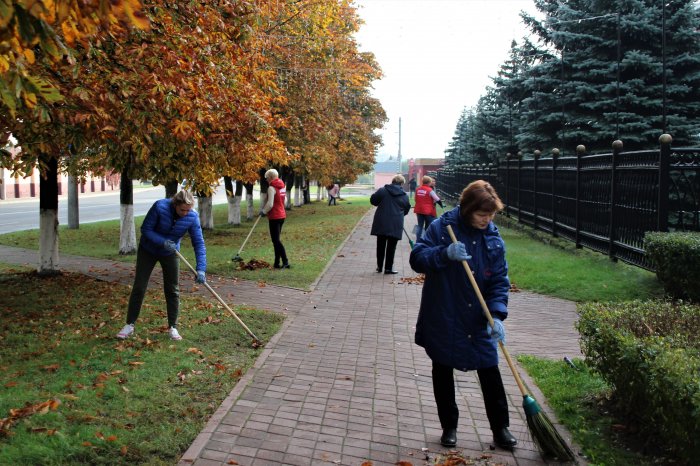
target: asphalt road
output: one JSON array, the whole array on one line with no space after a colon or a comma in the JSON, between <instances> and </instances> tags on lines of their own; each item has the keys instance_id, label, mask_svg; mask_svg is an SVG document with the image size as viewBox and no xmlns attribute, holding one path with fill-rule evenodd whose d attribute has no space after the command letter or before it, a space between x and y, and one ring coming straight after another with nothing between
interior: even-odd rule
<instances>
[{"instance_id":1,"label":"asphalt road","mask_svg":"<svg viewBox=\"0 0 700 466\"><path fill-rule=\"evenodd\" d=\"M0 234L24 230L39 228L39 198L5 201L0 201ZM79 199L79 220L80 224L116 219L120 219L120 210L119 191L114 192L94 194L80 194ZM154 201L164 197L165 191L163 187L154 187L150 188L138 188L134 190L134 216L145 215ZM67 196L59 196L59 225L68 225L67 210ZM214 195L213 204L226 203L226 198L224 189L222 185Z\"/></svg>"}]
</instances>

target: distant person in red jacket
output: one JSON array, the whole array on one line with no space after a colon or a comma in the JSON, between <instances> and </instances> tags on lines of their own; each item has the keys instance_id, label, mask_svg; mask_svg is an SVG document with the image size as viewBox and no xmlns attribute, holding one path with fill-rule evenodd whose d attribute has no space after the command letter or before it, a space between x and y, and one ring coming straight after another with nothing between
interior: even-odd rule
<instances>
[{"instance_id":1,"label":"distant person in red jacket","mask_svg":"<svg viewBox=\"0 0 700 466\"><path fill-rule=\"evenodd\" d=\"M434 183L433 179L427 175L422 178L422 185L416 189L415 196L415 202L414 211L417 216L416 240L419 240L422 236L423 231L427 230L428 226L437 218L437 214L435 205L438 204L443 207L442 202L433 189Z\"/></svg>"},{"instance_id":2,"label":"distant person in red jacket","mask_svg":"<svg viewBox=\"0 0 700 466\"><path fill-rule=\"evenodd\" d=\"M267 192L267 201L260 212L260 216L267 215L269 222L269 230L271 239L273 244L275 257L273 267L277 269L286 269L290 268L285 249L280 239L282 229L286 215L285 207L286 188L284 183L279 177L277 170L271 168L264 175L269 184Z\"/></svg>"}]
</instances>

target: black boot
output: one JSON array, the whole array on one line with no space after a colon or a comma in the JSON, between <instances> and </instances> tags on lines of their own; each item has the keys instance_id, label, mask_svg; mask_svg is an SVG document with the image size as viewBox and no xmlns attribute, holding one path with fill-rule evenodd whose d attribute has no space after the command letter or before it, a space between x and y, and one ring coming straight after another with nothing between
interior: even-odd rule
<instances>
[{"instance_id":1,"label":"black boot","mask_svg":"<svg viewBox=\"0 0 700 466\"><path fill-rule=\"evenodd\" d=\"M455 447L457 441L456 432L456 428L450 428L444 429L440 441L441 445L445 447Z\"/></svg>"},{"instance_id":2,"label":"black boot","mask_svg":"<svg viewBox=\"0 0 700 466\"><path fill-rule=\"evenodd\" d=\"M517 441L515 437L510 433L507 427L503 427L503 428L492 431L493 435L494 443L498 446L505 449L511 449L517 445Z\"/></svg>"}]
</instances>

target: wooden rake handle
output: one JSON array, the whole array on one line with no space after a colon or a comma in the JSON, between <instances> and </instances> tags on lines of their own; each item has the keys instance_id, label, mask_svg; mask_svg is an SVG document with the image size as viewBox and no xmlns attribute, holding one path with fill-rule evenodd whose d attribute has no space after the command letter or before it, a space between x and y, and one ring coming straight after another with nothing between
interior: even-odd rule
<instances>
[{"instance_id":1,"label":"wooden rake handle","mask_svg":"<svg viewBox=\"0 0 700 466\"><path fill-rule=\"evenodd\" d=\"M482 307L484 313L488 320L490 326L494 329L494 321L477 284L473 274L466 260L461 260L462 264L468 276L470 282L475 292ZM503 342L499 340L498 344L513 374L517 384L523 396L529 395L511 357ZM453 243L457 243L458 241L452 229L451 225L447 225L447 230Z\"/></svg>"},{"instance_id":2,"label":"wooden rake handle","mask_svg":"<svg viewBox=\"0 0 700 466\"><path fill-rule=\"evenodd\" d=\"M251 337L257 342L261 342L245 324L238 316L226 303L207 282L203 283L203 284L215 297L233 316ZM176 250L175 252L178 256L196 276L197 272L180 252Z\"/></svg>"},{"instance_id":3,"label":"wooden rake handle","mask_svg":"<svg viewBox=\"0 0 700 466\"><path fill-rule=\"evenodd\" d=\"M239 256L247 242L251 236L257 225L259 221L262 218L259 214L250 231L242 244L239 249L237 255Z\"/></svg>"}]
</instances>

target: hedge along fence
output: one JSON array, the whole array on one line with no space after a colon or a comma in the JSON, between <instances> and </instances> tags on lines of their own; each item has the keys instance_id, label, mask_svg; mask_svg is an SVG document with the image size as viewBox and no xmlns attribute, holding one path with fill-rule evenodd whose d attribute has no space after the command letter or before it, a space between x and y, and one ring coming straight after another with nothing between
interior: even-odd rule
<instances>
[{"instance_id":1,"label":"hedge along fence","mask_svg":"<svg viewBox=\"0 0 700 466\"><path fill-rule=\"evenodd\" d=\"M644 245L647 255L654 266L658 278L663 285L665 290L671 297L679 299L687 299L700 303L700 232L677 232L673 233L647 232L644 239Z\"/></svg>"},{"instance_id":2,"label":"hedge along fence","mask_svg":"<svg viewBox=\"0 0 700 466\"><path fill-rule=\"evenodd\" d=\"M638 421L641 431L648 435L654 435L673 453L690 463L700 458L700 306L668 301L638 301L618 304L589 303L579 306L580 317L577 327L581 336L581 346L587 361L613 388L616 400L627 416Z\"/></svg>"}]
</instances>

